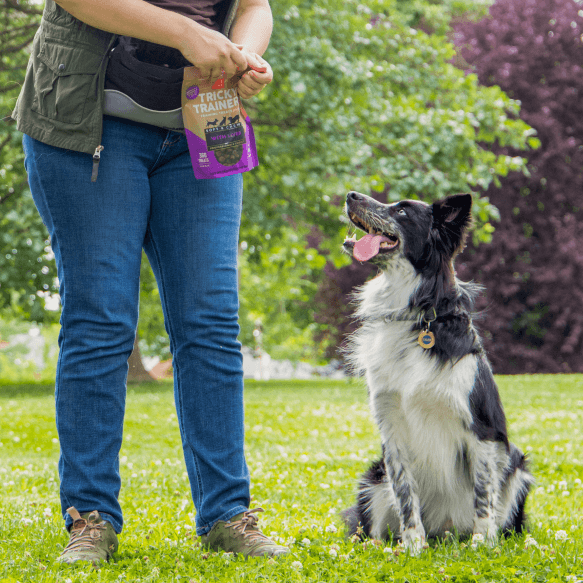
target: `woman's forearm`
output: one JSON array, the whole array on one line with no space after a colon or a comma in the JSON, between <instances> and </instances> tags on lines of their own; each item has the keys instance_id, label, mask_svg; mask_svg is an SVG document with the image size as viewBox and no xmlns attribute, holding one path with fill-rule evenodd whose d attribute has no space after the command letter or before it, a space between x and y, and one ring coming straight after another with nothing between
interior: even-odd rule
<instances>
[{"instance_id":1,"label":"woman's forearm","mask_svg":"<svg viewBox=\"0 0 583 583\"><path fill-rule=\"evenodd\" d=\"M154 6L143 0L61 0L55 0L60 6L79 20L96 28L120 35L129 36L180 50L186 59L199 68L203 77L213 80L218 79L225 71L229 77L235 75L238 71L247 69L247 60L235 44L218 32L205 27L187 17L166 9Z\"/></svg>"},{"instance_id":2,"label":"woman's forearm","mask_svg":"<svg viewBox=\"0 0 583 583\"><path fill-rule=\"evenodd\" d=\"M244 46L250 52L262 55L268 46L272 31L273 25L272 14L267 0L242 0L235 21L231 30L230 37L233 43Z\"/></svg>"},{"instance_id":3,"label":"woman's forearm","mask_svg":"<svg viewBox=\"0 0 583 583\"><path fill-rule=\"evenodd\" d=\"M142 0L101 0L97 2L93 0L54 0L64 9L78 19L96 28L113 33L128 36L179 49L182 40L189 34L193 34L194 22L186 17L150 4Z\"/></svg>"}]
</instances>

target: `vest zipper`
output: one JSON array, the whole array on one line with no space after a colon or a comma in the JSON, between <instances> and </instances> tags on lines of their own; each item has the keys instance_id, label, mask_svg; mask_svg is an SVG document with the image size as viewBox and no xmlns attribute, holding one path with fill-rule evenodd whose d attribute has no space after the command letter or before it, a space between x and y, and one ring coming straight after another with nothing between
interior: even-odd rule
<instances>
[{"instance_id":1,"label":"vest zipper","mask_svg":"<svg viewBox=\"0 0 583 583\"><path fill-rule=\"evenodd\" d=\"M105 146L99 145L96 149L93 155L93 164L92 169L91 182L96 182L98 173L98 169L100 160L101 153L104 149Z\"/></svg>"}]
</instances>

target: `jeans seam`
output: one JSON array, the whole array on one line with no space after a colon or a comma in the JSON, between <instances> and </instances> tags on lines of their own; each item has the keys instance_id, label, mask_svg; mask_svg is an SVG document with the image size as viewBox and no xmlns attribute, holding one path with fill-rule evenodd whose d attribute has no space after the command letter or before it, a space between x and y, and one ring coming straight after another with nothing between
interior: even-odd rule
<instances>
[{"instance_id":1,"label":"jeans seam","mask_svg":"<svg viewBox=\"0 0 583 583\"><path fill-rule=\"evenodd\" d=\"M168 328L171 344L173 344L173 328L170 316L170 312L167 301L167 296L164 279L159 253L153 234L148 225L148 234L152 243L152 247L160 276L161 298L168 316ZM179 413L178 418L179 425L183 436L187 436L183 424L183 408L180 375L180 368L177 359L173 356L173 365L175 372L175 379L177 398L175 403ZM200 515L199 509L201 506L201 499L204 494L202 481L200 475L200 470L197 457L195 452L191 445L186 441L188 447L192 453L194 463L196 470L196 478L198 485L198 499L194 501L197 511Z\"/></svg>"}]
</instances>

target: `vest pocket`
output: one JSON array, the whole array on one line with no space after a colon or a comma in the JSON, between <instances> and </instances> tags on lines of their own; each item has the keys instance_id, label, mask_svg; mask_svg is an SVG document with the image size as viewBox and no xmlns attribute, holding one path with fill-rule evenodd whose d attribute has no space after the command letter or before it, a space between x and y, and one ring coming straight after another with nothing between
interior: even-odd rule
<instances>
[{"instance_id":1,"label":"vest pocket","mask_svg":"<svg viewBox=\"0 0 583 583\"><path fill-rule=\"evenodd\" d=\"M35 77L35 94L31 109L44 117L66 123L77 124L82 121L85 111L96 105L98 97L97 81L103 55L92 52L78 45L68 45L58 41L47 38L42 43L36 60Z\"/></svg>"}]
</instances>

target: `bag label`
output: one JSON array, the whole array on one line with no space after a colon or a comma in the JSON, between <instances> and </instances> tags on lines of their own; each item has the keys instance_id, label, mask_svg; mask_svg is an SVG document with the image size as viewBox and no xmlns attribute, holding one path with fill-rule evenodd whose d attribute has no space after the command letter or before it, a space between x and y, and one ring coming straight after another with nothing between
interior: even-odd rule
<instances>
[{"instance_id":1,"label":"bag label","mask_svg":"<svg viewBox=\"0 0 583 583\"><path fill-rule=\"evenodd\" d=\"M185 129L195 176L199 178L212 178L240 173L250 170L258 165L254 134L248 117L240 102L236 87L239 77L228 79L221 78L213 84L199 77L199 70L195 67L185 67L182 95L182 106Z\"/></svg>"}]
</instances>

